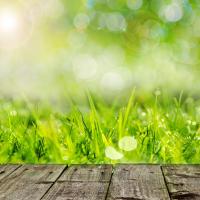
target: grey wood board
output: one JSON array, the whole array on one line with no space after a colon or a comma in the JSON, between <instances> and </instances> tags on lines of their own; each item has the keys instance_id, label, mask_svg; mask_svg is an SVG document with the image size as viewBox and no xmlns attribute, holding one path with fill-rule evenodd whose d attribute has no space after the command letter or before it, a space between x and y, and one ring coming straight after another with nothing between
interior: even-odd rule
<instances>
[{"instance_id":1,"label":"grey wood board","mask_svg":"<svg viewBox=\"0 0 200 200\"><path fill-rule=\"evenodd\" d=\"M112 166L110 165L73 165L67 169L53 186L49 192L48 192L44 198L46 200L81 200L105 200L109 185L112 173Z\"/></svg>"},{"instance_id":2,"label":"grey wood board","mask_svg":"<svg viewBox=\"0 0 200 200\"><path fill-rule=\"evenodd\" d=\"M130 200L168 200L170 199L165 183L160 166L158 165L119 165L115 168L114 172L109 190L108 196L107 200L125 200L123 199Z\"/></svg>"},{"instance_id":3,"label":"grey wood board","mask_svg":"<svg viewBox=\"0 0 200 200\"><path fill-rule=\"evenodd\" d=\"M18 168L21 166L19 165L12 165L6 164L4 165L0 165L0 182L4 180L3 179L9 175L13 172Z\"/></svg>"},{"instance_id":4,"label":"grey wood board","mask_svg":"<svg viewBox=\"0 0 200 200\"><path fill-rule=\"evenodd\" d=\"M200 200L200 165L175 165L173 166L164 166L162 167L166 182L170 193L171 199L192 200Z\"/></svg>"},{"instance_id":5,"label":"grey wood board","mask_svg":"<svg viewBox=\"0 0 200 200\"><path fill-rule=\"evenodd\" d=\"M41 198L48 190L57 179L59 176L63 171L65 167L64 165L24 165L15 171L7 177L4 181L5 182L0 183L0 200L31 200L29 199L37 200L41 199Z\"/></svg>"}]
</instances>

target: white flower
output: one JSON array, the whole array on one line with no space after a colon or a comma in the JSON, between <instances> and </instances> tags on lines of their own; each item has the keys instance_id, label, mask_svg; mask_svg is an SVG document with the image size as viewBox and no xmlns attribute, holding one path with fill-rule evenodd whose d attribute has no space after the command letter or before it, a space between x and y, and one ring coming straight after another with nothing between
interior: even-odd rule
<instances>
[{"instance_id":1,"label":"white flower","mask_svg":"<svg viewBox=\"0 0 200 200\"><path fill-rule=\"evenodd\" d=\"M160 96L161 95L161 91L157 89L154 94L156 95L154 96Z\"/></svg>"},{"instance_id":2,"label":"white flower","mask_svg":"<svg viewBox=\"0 0 200 200\"><path fill-rule=\"evenodd\" d=\"M121 149L127 151L131 151L137 148L137 140L133 137L135 136L126 136L121 139L120 140L118 144Z\"/></svg>"},{"instance_id":3,"label":"white flower","mask_svg":"<svg viewBox=\"0 0 200 200\"><path fill-rule=\"evenodd\" d=\"M115 148L111 146L107 146L105 150L105 153L106 157L107 157L113 160L118 160L122 158L123 156L123 154L122 154L115 149Z\"/></svg>"}]
</instances>

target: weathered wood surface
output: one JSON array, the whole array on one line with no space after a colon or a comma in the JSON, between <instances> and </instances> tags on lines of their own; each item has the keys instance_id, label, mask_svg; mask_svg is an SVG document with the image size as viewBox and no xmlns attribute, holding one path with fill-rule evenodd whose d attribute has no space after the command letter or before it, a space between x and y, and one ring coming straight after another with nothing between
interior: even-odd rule
<instances>
[{"instance_id":1,"label":"weathered wood surface","mask_svg":"<svg viewBox=\"0 0 200 200\"><path fill-rule=\"evenodd\" d=\"M162 167L165 178L169 192L170 193L171 199L192 200L192 199L196 200L200 200L200 165L193 165L189 166L179 165L175 165L173 166L164 166Z\"/></svg>"},{"instance_id":2,"label":"weathered wood surface","mask_svg":"<svg viewBox=\"0 0 200 200\"><path fill-rule=\"evenodd\" d=\"M9 175L13 172L18 168L21 166L19 165L0 165L0 182L3 181L4 178Z\"/></svg>"},{"instance_id":3,"label":"weathered wood surface","mask_svg":"<svg viewBox=\"0 0 200 200\"><path fill-rule=\"evenodd\" d=\"M47 191L57 179L64 169L66 167L62 165L24 165L15 171L5 178L3 182L0 182L0 199L3 200L31 200L29 199L39 200Z\"/></svg>"},{"instance_id":4,"label":"weathered wood surface","mask_svg":"<svg viewBox=\"0 0 200 200\"><path fill-rule=\"evenodd\" d=\"M168 193L164 180L160 166L156 165L118 165L115 170L110 187L108 197L109 200L121 200L128 199L147 200L151 199L154 200L168 200L170 199Z\"/></svg>"},{"instance_id":5,"label":"weathered wood surface","mask_svg":"<svg viewBox=\"0 0 200 200\"><path fill-rule=\"evenodd\" d=\"M151 200L167 200L171 199L184 200L200 200L200 165L166 165L162 166L158 165L135 165L121 164L116 166L106 165L73 165L69 167L62 165L0 165L0 200L72 200Z\"/></svg>"},{"instance_id":6,"label":"weathered wood surface","mask_svg":"<svg viewBox=\"0 0 200 200\"><path fill-rule=\"evenodd\" d=\"M44 199L47 200L65 200L63 199L69 200L76 199L76 200L80 199L97 200L105 200L111 177L112 171L112 166L110 165L98 165L100 166L92 165L75 165L73 166L72 166L65 172L63 174L58 180L45 197Z\"/></svg>"}]
</instances>

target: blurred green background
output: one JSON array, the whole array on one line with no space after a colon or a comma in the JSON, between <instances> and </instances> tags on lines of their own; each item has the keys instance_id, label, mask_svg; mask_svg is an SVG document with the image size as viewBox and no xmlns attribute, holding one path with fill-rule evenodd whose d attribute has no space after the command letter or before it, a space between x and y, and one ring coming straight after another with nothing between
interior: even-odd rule
<instances>
[{"instance_id":1,"label":"blurred green background","mask_svg":"<svg viewBox=\"0 0 200 200\"><path fill-rule=\"evenodd\" d=\"M84 0L17 0L12 1L0 0L0 96L18 96L25 95L32 98L41 99L52 99L58 101L68 94L80 100L86 88L99 95L110 97L122 95L136 87L138 93L142 96L158 90L174 94L183 91L189 95L198 97L200 90L199 68L200 56L200 6L199 1L195 0Z\"/></svg>"},{"instance_id":2,"label":"blurred green background","mask_svg":"<svg viewBox=\"0 0 200 200\"><path fill-rule=\"evenodd\" d=\"M0 0L0 164L9 162L18 163L104 163L127 162L170 163L199 163L200 145L200 72L199 68L200 60L200 6L199 1L179 0L16 0Z\"/></svg>"}]
</instances>

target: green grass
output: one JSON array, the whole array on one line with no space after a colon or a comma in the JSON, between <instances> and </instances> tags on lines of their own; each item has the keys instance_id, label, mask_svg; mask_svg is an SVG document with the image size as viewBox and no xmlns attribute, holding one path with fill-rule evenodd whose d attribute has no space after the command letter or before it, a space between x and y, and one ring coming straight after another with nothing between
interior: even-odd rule
<instances>
[{"instance_id":1,"label":"green grass","mask_svg":"<svg viewBox=\"0 0 200 200\"><path fill-rule=\"evenodd\" d=\"M153 96L144 100L132 94L127 103L106 103L102 100L93 98L88 94L88 106L84 110L74 103L70 105L70 110L63 112L59 111L52 105L33 102L1 99L0 103L0 163L94 163L115 163L119 162L146 163L200 163L200 102L191 98L176 98L164 96ZM137 147L130 151L126 151L119 147L119 141L126 136L133 136L131 139L137 142ZM105 153L106 149L113 159Z\"/></svg>"}]
</instances>

